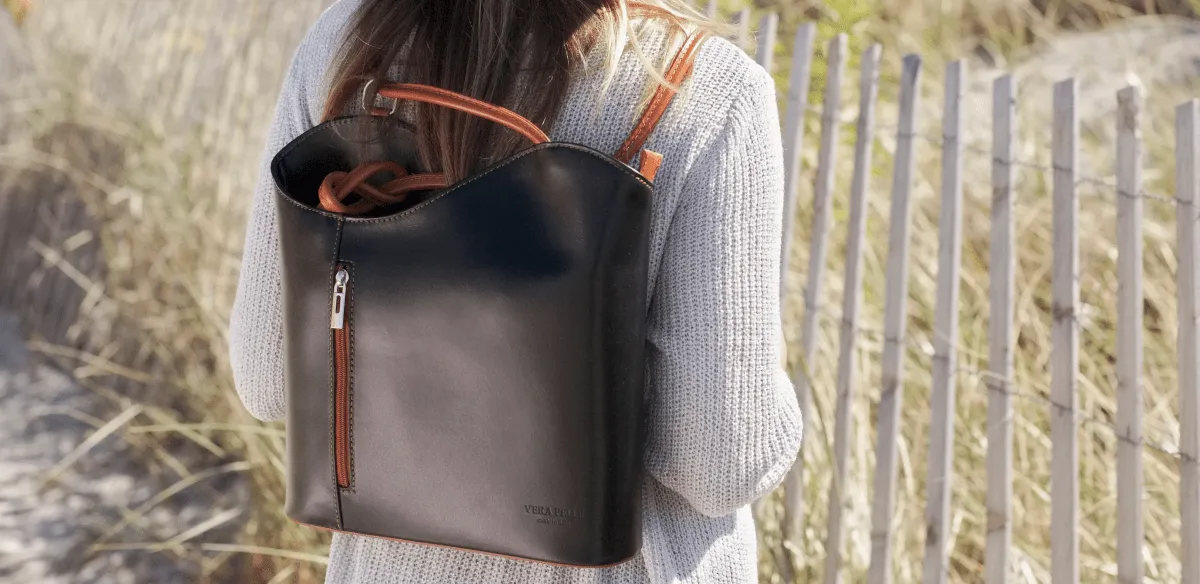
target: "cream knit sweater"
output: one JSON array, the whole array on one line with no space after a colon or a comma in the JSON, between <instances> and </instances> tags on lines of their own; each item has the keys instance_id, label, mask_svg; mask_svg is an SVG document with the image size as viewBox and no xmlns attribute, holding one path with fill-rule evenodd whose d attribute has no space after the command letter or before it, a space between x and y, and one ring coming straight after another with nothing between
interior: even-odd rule
<instances>
[{"instance_id":1,"label":"cream knit sweater","mask_svg":"<svg viewBox=\"0 0 1200 584\"><path fill-rule=\"evenodd\" d=\"M792 386L780 365L781 319L778 302L783 186L783 165L774 82L736 46L715 37L703 45L693 74L646 146L666 156L655 185L652 214L649 300L649 431L645 454L643 549L632 561L607 569L573 569L452 550L340 534L333 537L327 583L338 584L601 583L747 583L757 581L756 533L749 503L775 489L795 459L801 436L801 419ZM249 222L242 270L231 323L231 357L237 390L250 413L263 420L280 420L285 412L279 254L274 206L275 188L266 164L284 145L317 122L324 103L324 75L359 0L343 0L330 7L300 45L282 89ZM627 51L605 96L600 95L604 71L580 71L550 136L614 153L631 129L650 88L649 76L633 51ZM639 35L641 50L657 64L668 59L664 33L648 30Z\"/></svg>"}]
</instances>

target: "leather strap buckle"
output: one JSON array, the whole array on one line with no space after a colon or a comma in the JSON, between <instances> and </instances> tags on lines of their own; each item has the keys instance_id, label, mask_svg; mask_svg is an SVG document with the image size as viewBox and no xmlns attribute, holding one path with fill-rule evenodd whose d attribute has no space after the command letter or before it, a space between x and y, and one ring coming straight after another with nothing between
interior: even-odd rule
<instances>
[{"instance_id":1,"label":"leather strap buckle","mask_svg":"<svg viewBox=\"0 0 1200 584\"><path fill-rule=\"evenodd\" d=\"M378 86L378 80L373 78L367 82L363 89L361 100L361 105L363 110L374 115L385 115L383 108L377 108L373 105L379 96L377 92L373 91ZM392 106L390 111L385 114L388 116L392 116L398 111L399 99L392 99Z\"/></svg>"}]
</instances>

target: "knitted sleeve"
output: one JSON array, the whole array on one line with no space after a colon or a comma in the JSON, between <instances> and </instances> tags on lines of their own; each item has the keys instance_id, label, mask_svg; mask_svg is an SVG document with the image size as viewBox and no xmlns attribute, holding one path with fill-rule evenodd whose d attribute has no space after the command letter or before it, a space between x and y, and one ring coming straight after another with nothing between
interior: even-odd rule
<instances>
[{"instance_id":1,"label":"knitted sleeve","mask_svg":"<svg viewBox=\"0 0 1200 584\"><path fill-rule=\"evenodd\" d=\"M667 236L650 311L649 332L650 413L648 421L647 470L656 480L686 498L698 511L713 517L727 515L773 489L785 475L798 453L802 423L794 391L781 365L781 318L778 293L779 285L783 196L783 159L774 84L765 70L752 66L722 125L719 136L694 162L686 178Z\"/></svg>"},{"instance_id":2,"label":"knitted sleeve","mask_svg":"<svg viewBox=\"0 0 1200 584\"><path fill-rule=\"evenodd\" d=\"M285 416L283 329L280 253L277 235L276 186L270 172L270 163L275 154L296 137L313 126L322 105L322 79L332 51L339 39L346 5L339 3L328 9L302 41L286 74L277 102L274 120L270 128L248 222L241 271L230 323L230 361L236 389L244 405L253 416L264 421L279 420Z\"/></svg>"}]
</instances>

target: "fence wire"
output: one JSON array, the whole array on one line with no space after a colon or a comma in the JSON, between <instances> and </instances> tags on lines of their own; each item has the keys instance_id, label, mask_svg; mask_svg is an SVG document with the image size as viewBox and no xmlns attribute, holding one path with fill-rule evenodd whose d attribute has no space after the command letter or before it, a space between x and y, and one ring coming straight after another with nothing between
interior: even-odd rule
<instances>
[{"instance_id":1,"label":"fence wire","mask_svg":"<svg viewBox=\"0 0 1200 584\"><path fill-rule=\"evenodd\" d=\"M1065 407L1053 401L1045 392L1022 387L1014 380L1000 378L991 372L957 365L956 372L999 383L988 383L988 391L1001 393L1020 399L1036 401L1048 406L1067 411L1083 426L1105 428L1118 441L1149 449L1174 459L1189 463L1197 463L1196 459L1183 453L1169 442L1152 440L1145 437L1137 440L1121 432L1114 423L1075 408ZM1184 203L1175 196L1143 190L1135 195L1120 191L1113 176L1101 176L1073 169L1067 169L1034 161L997 157L993 148L968 141L962 145L964 153L985 157L994 163L1051 174L1063 170L1076 172L1076 186L1088 186L1109 191L1119 196L1132 196L1175 206ZM874 129L893 133L897 139L912 138L941 148L951 141L944 135L904 132L895 124L875 122ZM878 341L884 340L884 332L878 329L856 325L851 328L860 343L866 336ZM825 124L831 119L820 105L810 105L805 112L805 117L817 117ZM930 354L927 340L908 337L903 343L924 354ZM844 120L836 116L837 124L847 128L856 128L858 119ZM827 308L817 307L818 314L841 320L840 315L831 314Z\"/></svg>"},{"instance_id":2,"label":"fence wire","mask_svg":"<svg viewBox=\"0 0 1200 584\"><path fill-rule=\"evenodd\" d=\"M985 157L995 163L1006 164L1016 167L1052 174L1058 170L1070 170L1072 169L1057 168L1050 164L1018 159L1006 159L995 156L995 152L991 148L967 141L963 146L963 152ZM912 138L940 147L947 143L945 136L915 132L901 133L898 125L880 122L875 122L874 130L894 133L897 139ZM1114 177L1091 174L1074 169L1077 176L1075 185L1080 186L1091 186L1116 191L1117 187ZM1145 199L1176 206L1181 202L1176 196L1152 192L1144 189L1135 196ZM809 106L805 113L807 117L816 117L826 122L826 118L821 106ZM854 120L839 120L837 124L848 129L855 129L858 121ZM1125 193L1116 193L1122 196L1131 196ZM877 134L875 140L881 139Z\"/></svg>"},{"instance_id":3,"label":"fence wire","mask_svg":"<svg viewBox=\"0 0 1200 584\"><path fill-rule=\"evenodd\" d=\"M1196 463L1196 459L1183 453L1169 442L1147 439L1144 435L1141 440L1136 440L1122 433L1114 423L1076 408L1063 406L1055 402L1042 391L1023 387L1014 380L1001 377L991 372L956 364L955 371L960 374L964 374L987 381L997 381L1001 384L987 384L987 392L1003 394L1020 399L1037 402L1059 410L1069 412L1081 426L1103 428L1109 431L1117 441L1152 450L1169 457L1183 462ZM855 346L865 350L861 345L868 341L881 342L886 340L884 330L855 323L851 328L855 336ZM935 355L929 350L931 340L907 335L902 343L916 351L931 357ZM817 307L816 313L845 327L845 320L825 307ZM872 348L869 353L876 354L882 350L877 348ZM814 387L815 380L809 378L809 388ZM798 374L805 374L801 368Z\"/></svg>"}]
</instances>

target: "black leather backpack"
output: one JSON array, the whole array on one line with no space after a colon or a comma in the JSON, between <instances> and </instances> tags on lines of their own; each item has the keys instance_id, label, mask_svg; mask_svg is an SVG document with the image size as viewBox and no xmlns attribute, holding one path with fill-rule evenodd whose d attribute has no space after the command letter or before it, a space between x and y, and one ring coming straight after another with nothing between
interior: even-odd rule
<instances>
[{"instance_id":1,"label":"black leather backpack","mask_svg":"<svg viewBox=\"0 0 1200 584\"><path fill-rule=\"evenodd\" d=\"M675 94L671 87L660 86L630 138L615 156L574 144L551 142L539 127L509 110L433 87L395 83L378 87L378 97L438 104L493 120L528 138L532 145L486 170L450 186L440 174L409 174L419 166L413 131L374 105L370 84L363 93L370 115L336 119L314 127L283 148L273 160L282 266L287 406L287 516L319 528L581 567L610 565L632 558L640 547L647 262L652 182L663 157L642 147ZM665 76L675 86L689 74L703 36L690 36ZM628 166L641 149L639 168Z\"/></svg>"}]
</instances>

